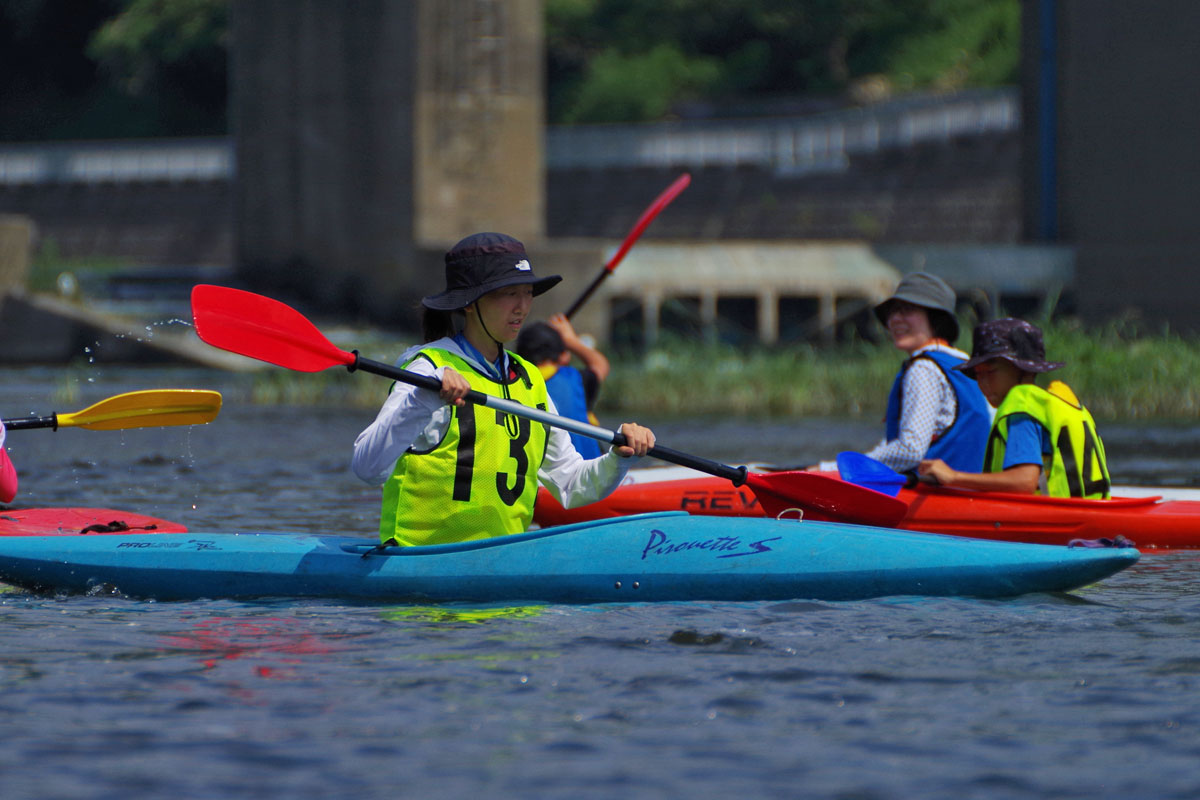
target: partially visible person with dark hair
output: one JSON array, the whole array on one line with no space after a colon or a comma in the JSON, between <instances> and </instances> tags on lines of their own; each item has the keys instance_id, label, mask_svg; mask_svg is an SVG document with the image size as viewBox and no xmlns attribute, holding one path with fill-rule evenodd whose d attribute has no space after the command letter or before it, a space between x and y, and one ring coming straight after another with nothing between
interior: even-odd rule
<instances>
[{"instance_id":1,"label":"partially visible person with dark hair","mask_svg":"<svg viewBox=\"0 0 1200 800\"><path fill-rule=\"evenodd\" d=\"M896 471L913 475L924 458L940 458L959 469L977 470L981 467L992 414L976 383L954 369L966 361L968 355L953 346L959 334L955 291L940 278L929 273L915 272L903 277L892 296L877 305L874 313L890 334L895 347L908 353L891 387L885 418L885 438L865 454ZM836 462L823 462L809 469L836 470Z\"/></svg>"},{"instance_id":2,"label":"partially visible person with dark hair","mask_svg":"<svg viewBox=\"0 0 1200 800\"><path fill-rule=\"evenodd\" d=\"M918 473L931 477L943 485L970 489L1026 493L1042 493L1057 497L1109 498L1110 478L1102 443L1091 415L1065 383L1053 380L1045 390L1034 383L1036 375L1061 368L1064 363L1046 361L1041 329L1020 319L1006 318L980 324L974 329L972 357L956 369L975 379L988 402L997 409L987 445L982 472L957 470L939 458L921 462Z\"/></svg>"},{"instance_id":3,"label":"partially visible person with dark hair","mask_svg":"<svg viewBox=\"0 0 1200 800\"><path fill-rule=\"evenodd\" d=\"M600 351L586 343L577 333L565 314L557 313L546 322L535 322L525 326L516 340L516 353L537 366L545 379L548 390L560 414L584 422L599 424L593 412L600 388L610 369L609 361ZM594 458L600 455L599 443L595 440L572 432L571 438L577 450L586 458ZM581 370L570 365L573 356L578 357L585 367Z\"/></svg>"}]
</instances>

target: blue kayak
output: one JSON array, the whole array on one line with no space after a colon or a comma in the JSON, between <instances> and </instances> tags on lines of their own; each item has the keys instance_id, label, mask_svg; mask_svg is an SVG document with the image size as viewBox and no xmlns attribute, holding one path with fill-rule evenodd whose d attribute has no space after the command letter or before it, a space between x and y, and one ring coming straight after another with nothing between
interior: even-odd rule
<instances>
[{"instance_id":1,"label":"blue kayak","mask_svg":"<svg viewBox=\"0 0 1200 800\"><path fill-rule=\"evenodd\" d=\"M426 603L451 601L580 603L673 601L850 600L895 595L1004 597L1033 592L1063 592L1098 581L1135 563L1140 554L1133 548L1096 549L990 541L817 521L706 517L670 512L601 520L449 545L382 548L362 537L297 533L137 533L96 536L0 536L0 581L36 591L66 593L112 590L130 597L175 600L215 598L307 597Z\"/></svg>"}]
</instances>

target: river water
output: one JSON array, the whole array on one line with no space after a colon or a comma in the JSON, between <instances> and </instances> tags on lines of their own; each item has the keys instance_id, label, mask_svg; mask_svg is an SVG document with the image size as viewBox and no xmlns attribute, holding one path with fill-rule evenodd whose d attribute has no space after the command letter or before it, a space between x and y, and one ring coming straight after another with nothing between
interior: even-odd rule
<instances>
[{"instance_id":1,"label":"river water","mask_svg":"<svg viewBox=\"0 0 1200 800\"><path fill-rule=\"evenodd\" d=\"M1134 568L1073 594L1004 600L893 598L843 603L670 604L507 608L383 606L304 601L151 603L108 596L48 598L12 591L0 596L0 798L340 798L453 797L592 798L1194 798L1200 787L1200 553L1149 554ZM237 378L197 370L94 370L80 375L77 401L54 401L63 379L54 370L7 370L0 405L5 417L75 410L123 390L177 386L224 389L227 401L218 421L205 427L108 432L77 430L9 432L8 447L21 472L21 504L97 506L140 511L185 523L193 530L374 531L378 495L347 472L348 448L372 411L251 406L241 402ZM775 421L652 420L663 445L729 462L805 463L871 442L877 424L833 420ZM1200 425L1104 426L1114 477L1122 483L1193 485Z\"/></svg>"}]
</instances>

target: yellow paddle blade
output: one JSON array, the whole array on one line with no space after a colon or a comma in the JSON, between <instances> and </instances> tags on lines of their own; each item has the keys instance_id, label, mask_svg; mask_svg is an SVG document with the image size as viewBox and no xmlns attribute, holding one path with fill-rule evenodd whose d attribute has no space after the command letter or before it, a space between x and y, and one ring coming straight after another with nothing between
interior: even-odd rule
<instances>
[{"instance_id":1,"label":"yellow paddle blade","mask_svg":"<svg viewBox=\"0 0 1200 800\"><path fill-rule=\"evenodd\" d=\"M91 430L114 430L147 427L206 424L217 417L222 403L221 393L215 391L190 389L162 389L130 392L105 399L81 411L57 415L58 427L81 427Z\"/></svg>"}]
</instances>

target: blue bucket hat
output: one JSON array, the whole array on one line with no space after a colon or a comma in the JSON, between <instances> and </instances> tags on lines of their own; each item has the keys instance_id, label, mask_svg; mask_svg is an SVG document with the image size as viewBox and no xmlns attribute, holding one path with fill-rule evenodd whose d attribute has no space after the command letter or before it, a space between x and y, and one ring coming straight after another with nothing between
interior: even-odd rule
<instances>
[{"instance_id":1,"label":"blue bucket hat","mask_svg":"<svg viewBox=\"0 0 1200 800\"><path fill-rule=\"evenodd\" d=\"M1040 373L1052 371L1063 367L1065 362L1046 362L1042 331L1036 326L1023 320L1012 318L1004 318L981 323L974 328L971 359L953 368L975 378L975 366L996 358L1006 359L1025 372Z\"/></svg>"}]
</instances>

